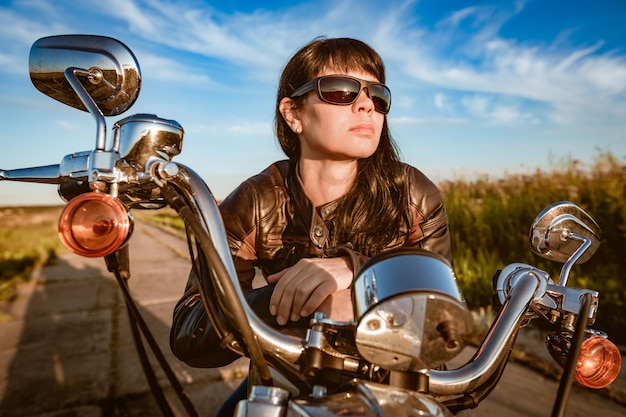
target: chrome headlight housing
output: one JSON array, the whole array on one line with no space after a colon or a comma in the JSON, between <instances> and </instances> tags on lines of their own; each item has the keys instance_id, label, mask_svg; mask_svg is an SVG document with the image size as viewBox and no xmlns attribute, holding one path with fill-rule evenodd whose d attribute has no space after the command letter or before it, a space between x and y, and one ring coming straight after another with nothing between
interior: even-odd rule
<instances>
[{"instance_id":1,"label":"chrome headlight housing","mask_svg":"<svg viewBox=\"0 0 626 417\"><path fill-rule=\"evenodd\" d=\"M414 371L429 369L444 363L458 354L465 345L464 337L470 333L472 325L471 315L459 288L452 268L444 258L435 253L415 248L404 248L397 250L389 251L371 259L360 268L355 279L353 291L353 301L357 323L355 339L358 352L368 361L389 370Z\"/></svg>"}]
</instances>

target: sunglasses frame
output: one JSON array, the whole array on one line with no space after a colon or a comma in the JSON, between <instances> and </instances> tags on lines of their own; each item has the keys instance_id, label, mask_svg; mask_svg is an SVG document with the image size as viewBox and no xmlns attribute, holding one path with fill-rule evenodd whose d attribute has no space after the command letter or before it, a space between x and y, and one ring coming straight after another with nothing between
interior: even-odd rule
<instances>
[{"instance_id":1,"label":"sunglasses frame","mask_svg":"<svg viewBox=\"0 0 626 417\"><path fill-rule=\"evenodd\" d=\"M312 91L316 91L318 98L324 102L335 105L351 105L357 100L364 88L368 89L367 95L371 99L372 86L380 86L388 91L388 103L386 111L382 111L375 106L376 111L382 114L388 114L391 107L391 91L388 86L382 83L369 81L346 75L327 75L312 79L304 84L291 94L289 98L294 98L302 96ZM359 90L355 97L352 101L344 103L333 102L323 97L321 89L321 81L330 78L344 79L359 82Z\"/></svg>"}]
</instances>

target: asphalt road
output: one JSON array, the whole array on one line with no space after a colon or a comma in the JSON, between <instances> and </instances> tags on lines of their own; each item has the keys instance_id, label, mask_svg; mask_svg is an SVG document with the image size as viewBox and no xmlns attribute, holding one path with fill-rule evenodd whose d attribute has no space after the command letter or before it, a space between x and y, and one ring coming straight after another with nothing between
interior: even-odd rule
<instances>
[{"instance_id":1,"label":"asphalt road","mask_svg":"<svg viewBox=\"0 0 626 417\"><path fill-rule=\"evenodd\" d=\"M66 253L53 264L35 272L31 280L19 287L17 300L0 305L0 417L141 416L161 414L150 392L140 366L132 339L126 310L116 282L107 270L102 259L89 259ZM139 222L130 243L131 271L130 288L148 325L200 416L212 416L219 405L247 372L247 359L243 358L228 367L217 369L193 369L179 362L169 351L168 337L173 306L182 293L189 269L186 242ZM546 379L526 367L511 363L507 368L499 385L479 407L471 411L471 416L550 416L558 382ZM569 401L566 416L626 416L626 408L598 393L575 388ZM187 415L181 404L175 399L163 373L159 371L157 375L178 417Z\"/></svg>"}]
</instances>

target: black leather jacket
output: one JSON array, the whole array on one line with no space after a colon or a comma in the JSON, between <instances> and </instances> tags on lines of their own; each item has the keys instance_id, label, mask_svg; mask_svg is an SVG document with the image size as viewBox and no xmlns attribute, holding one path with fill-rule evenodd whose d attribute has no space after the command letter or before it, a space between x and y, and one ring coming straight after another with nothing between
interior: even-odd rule
<instances>
[{"instance_id":1,"label":"black leather jacket","mask_svg":"<svg viewBox=\"0 0 626 417\"><path fill-rule=\"evenodd\" d=\"M269 300L274 286L252 289L256 266L266 276L280 271L295 264L300 258L329 256L329 250L343 243L334 241L331 231L336 202L329 203L316 210L306 196L295 173L295 168L287 161L279 161L243 183L220 204L220 209L228 236L228 241L241 286L251 307L264 320L278 328L275 318L269 314ZM231 362L239 356L219 346L220 341L211 326L200 300L192 271L185 293L175 308L170 340L172 350L177 357L191 366L202 367L219 367ZM404 165L410 197L409 207L412 230L404 231L398 239L387 246L386 250L404 246L414 246L439 253L451 262L451 253L447 215L443 203L443 194L423 173L408 165ZM304 320L291 326L309 322Z\"/></svg>"}]
</instances>

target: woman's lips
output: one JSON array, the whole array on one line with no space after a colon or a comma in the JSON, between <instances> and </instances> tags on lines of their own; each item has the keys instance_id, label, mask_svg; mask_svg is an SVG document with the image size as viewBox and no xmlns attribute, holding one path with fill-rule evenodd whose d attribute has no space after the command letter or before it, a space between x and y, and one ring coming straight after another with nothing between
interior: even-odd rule
<instances>
[{"instance_id":1,"label":"woman's lips","mask_svg":"<svg viewBox=\"0 0 626 417\"><path fill-rule=\"evenodd\" d=\"M370 123L360 123L350 128L351 133L352 132L370 135L374 133L374 128L372 124Z\"/></svg>"}]
</instances>

